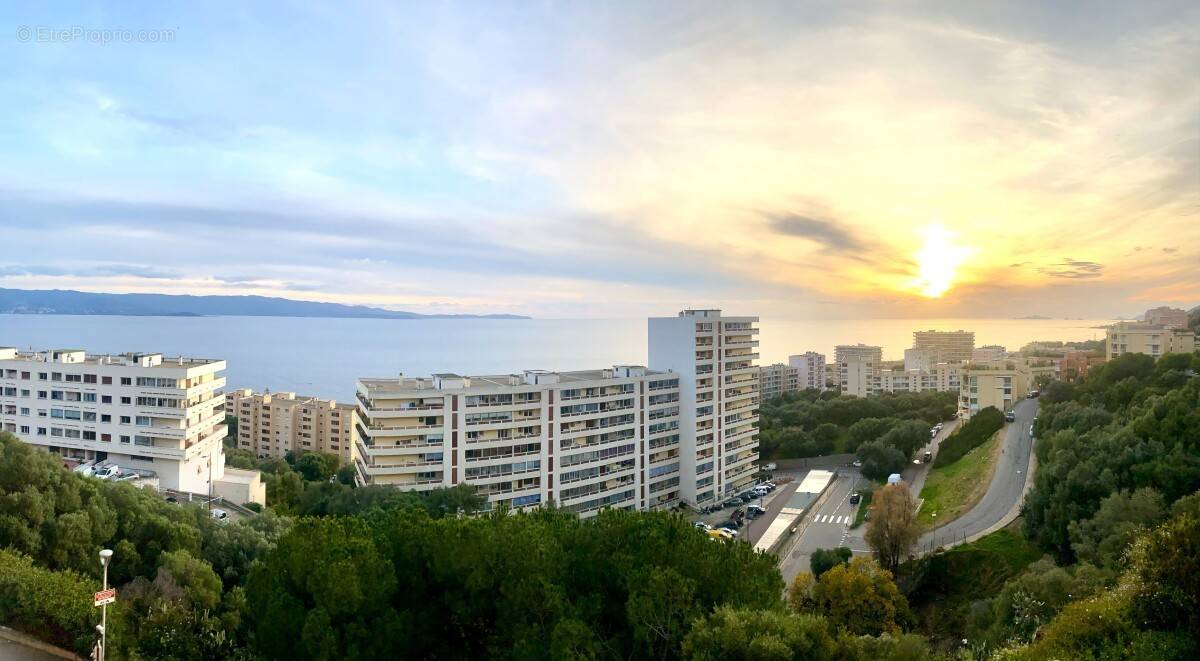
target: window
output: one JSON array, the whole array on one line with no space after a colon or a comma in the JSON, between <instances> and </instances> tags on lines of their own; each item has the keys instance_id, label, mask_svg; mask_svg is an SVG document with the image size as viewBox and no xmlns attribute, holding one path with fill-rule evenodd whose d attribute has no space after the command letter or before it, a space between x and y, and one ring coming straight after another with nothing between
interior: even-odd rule
<instances>
[{"instance_id":1,"label":"window","mask_svg":"<svg viewBox=\"0 0 1200 661\"><path fill-rule=\"evenodd\" d=\"M92 440L92 441L96 440L96 432L92 431L83 431L82 436L83 440Z\"/></svg>"},{"instance_id":2,"label":"window","mask_svg":"<svg viewBox=\"0 0 1200 661\"><path fill-rule=\"evenodd\" d=\"M101 378L101 383L104 385L111 385L112 383L112 377L111 377L106 376Z\"/></svg>"},{"instance_id":3,"label":"window","mask_svg":"<svg viewBox=\"0 0 1200 661\"><path fill-rule=\"evenodd\" d=\"M137 416L135 424L138 426L151 426L152 422L150 417L146 416Z\"/></svg>"},{"instance_id":4,"label":"window","mask_svg":"<svg viewBox=\"0 0 1200 661\"><path fill-rule=\"evenodd\" d=\"M81 383L83 380L83 376L78 374L68 374L64 376L66 382L75 383Z\"/></svg>"},{"instance_id":5,"label":"window","mask_svg":"<svg viewBox=\"0 0 1200 661\"><path fill-rule=\"evenodd\" d=\"M130 416L120 416L120 424L131 424L131 420Z\"/></svg>"},{"instance_id":6,"label":"window","mask_svg":"<svg viewBox=\"0 0 1200 661\"><path fill-rule=\"evenodd\" d=\"M47 380L48 377L47 373L38 373L38 380Z\"/></svg>"},{"instance_id":7,"label":"window","mask_svg":"<svg viewBox=\"0 0 1200 661\"><path fill-rule=\"evenodd\" d=\"M131 386L133 382L131 378L127 377L121 377L120 381L120 385L125 386Z\"/></svg>"},{"instance_id":8,"label":"window","mask_svg":"<svg viewBox=\"0 0 1200 661\"><path fill-rule=\"evenodd\" d=\"M57 372L53 372L52 374L51 372L51 380L54 381L62 381L62 373Z\"/></svg>"},{"instance_id":9,"label":"window","mask_svg":"<svg viewBox=\"0 0 1200 661\"><path fill-rule=\"evenodd\" d=\"M127 435L122 435L119 437L121 443L125 443L126 444L130 443L131 437Z\"/></svg>"},{"instance_id":10,"label":"window","mask_svg":"<svg viewBox=\"0 0 1200 661\"><path fill-rule=\"evenodd\" d=\"M97 376L93 374L84 374L83 377L83 383L89 383L93 384L97 383Z\"/></svg>"},{"instance_id":11,"label":"window","mask_svg":"<svg viewBox=\"0 0 1200 661\"><path fill-rule=\"evenodd\" d=\"M87 402L96 402L96 393L82 393L82 401Z\"/></svg>"},{"instance_id":12,"label":"window","mask_svg":"<svg viewBox=\"0 0 1200 661\"><path fill-rule=\"evenodd\" d=\"M111 415L107 414L102 414L100 417L100 421L103 423L111 423Z\"/></svg>"},{"instance_id":13,"label":"window","mask_svg":"<svg viewBox=\"0 0 1200 661\"><path fill-rule=\"evenodd\" d=\"M19 431L23 434L29 434L30 432L30 427L28 426L21 426Z\"/></svg>"},{"instance_id":14,"label":"window","mask_svg":"<svg viewBox=\"0 0 1200 661\"><path fill-rule=\"evenodd\" d=\"M112 402L112 397L107 395L103 395L101 398L101 403L104 404L111 404Z\"/></svg>"},{"instance_id":15,"label":"window","mask_svg":"<svg viewBox=\"0 0 1200 661\"><path fill-rule=\"evenodd\" d=\"M132 403L132 399L129 397L121 397L119 402L123 405L128 405Z\"/></svg>"},{"instance_id":16,"label":"window","mask_svg":"<svg viewBox=\"0 0 1200 661\"><path fill-rule=\"evenodd\" d=\"M96 413L88 411L84 411L83 414L83 421L94 422L96 421L97 417Z\"/></svg>"},{"instance_id":17,"label":"window","mask_svg":"<svg viewBox=\"0 0 1200 661\"><path fill-rule=\"evenodd\" d=\"M111 442L112 439L111 434L106 433L102 433L104 434L101 434L101 441L106 442Z\"/></svg>"},{"instance_id":18,"label":"window","mask_svg":"<svg viewBox=\"0 0 1200 661\"><path fill-rule=\"evenodd\" d=\"M41 436L45 436L47 433L47 429L43 427L39 427L37 430L37 435Z\"/></svg>"}]
</instances>

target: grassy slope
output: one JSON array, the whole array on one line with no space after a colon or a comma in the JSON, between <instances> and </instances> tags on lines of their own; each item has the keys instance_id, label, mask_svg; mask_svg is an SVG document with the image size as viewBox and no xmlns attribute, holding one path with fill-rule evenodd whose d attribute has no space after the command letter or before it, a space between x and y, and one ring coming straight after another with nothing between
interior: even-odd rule
<instances>
[{"instance_id":1,"label":"grassy slope","mask_svg":"<svg viewBox=\"0 0 1200 661\"><path fill-rule=\"evenodd\" d=\"M903 565L899 571L902 581L910 585L908 597L912 610L918 616L923 634L939 639L952 638L964 630L971 601L994 596L1008 579L1017 575L1042 556L1042 552L1020 534L1020 519L1007 527L973 542L930 557Z\"/></svg>"},{"instance_id":2,"label":"grassy slope","mask_svg":"<svg viewBox=\"0 0 1200 661\"><path fill-rule=\"evenodd\" d=\"M981 446L973 449L957 461L947 466L931 469L919 497L924 501L918 514L918 522L925 526L943 525L957 518L969 510L982 498L990 483L1001 445L999 439L1004 430L1002 429Z\"/></svg>"}]
</instances>

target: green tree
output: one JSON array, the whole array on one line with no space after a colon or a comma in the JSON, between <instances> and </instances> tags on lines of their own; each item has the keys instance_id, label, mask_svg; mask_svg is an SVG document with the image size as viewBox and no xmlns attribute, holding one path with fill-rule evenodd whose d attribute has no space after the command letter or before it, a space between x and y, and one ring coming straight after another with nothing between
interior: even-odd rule
<instances>
[{"instance_id":1,"label":"green tree","mask_svg":"<svg viewBox=\"0 0 1200 661\"><path fill-rule=\"evenodd\" d=\"M812 600L816 613L824 615L830 623L858 635L879 635L883 633L898 633L902 624L910 619L907 602L892 580L892 574L881 568L871 557L854 558L848 565L839 564L823 574L812 589Z\"/></svg>"},{"instance_id":2,"label":"green tree","mask_svg":"<svg viewBox=\"0 0 1200 661\"><path fill-rule=\"evenodd\" d=\"M1117 567L1127 546L1139 533L1161 521L1164 515L1164 503L1161 495L1155 489L1147 487L1131 492L1117 492L1102 500L1096 514L1089 519L1071 522L1068 526L1072 550L1078 559L1098 566Z\"/></svg>"},{"instance_id":3,"label":"green tree","mask_svg":"<svg viewBox=\"0 0 1200 661\"><path fill-rule=\"evenodd\" d=\"M920 527L916 519L916 504L906 485L902 483L886 485L874 493L870 507L865 540L871 547L880 563L885 569L893 570L906 558L915 545L920 533Z\"/></svg>"},{"instance_id":4,"label":"green tree","mask_svg":"<svg viewBox=\"0 0 1200 661\"><path fill-rule=\"evenodd\" d=\"M902 451L886 445L880 441L872 441L863 444L858 448L857 455L862 464L861 473L867 478L878 481L882 481L892 474L901 472L907 464L907 459Z\"/></svg>"},{"instance_id":5,"label":"green tree","mask_svg":"<svg viewBox=\"0 0 1200 661\"><path fill-rule=\"evenodd\" d=\"M818 617L792 614L784 611L741 609L723 606L707 617L697 621L684 641L682 651L684 658L700 660L764 660L819 659L832 658L836 651L836 644L824 620Z\"/></svg>"},{"instance_id":6,"label":"green tree","mask_svg":"<svg viewBox=\"0 0 1200 661\"><path fill-rule=\"evenodd\" d=\"M214 609L220 601L222 590L222 583L208 562L194 557L184 549L165 553L160 556L160 574L165 571L179 588L183 590L192 604L202 609Z\"/></svg>"},{"instance_id":7,"label":"green tree","mask_svg":"<svg viewBox=\"0 0 1200 661\"><path fill-rule=\"evenodd\" d=\"M338 469L339 459L337 455L318 452L305 452L295 460L294 468L306 481L317 482L327 482L332 478Z\"/></svg>"},{"instance_id":8,"label":"green tree","mask_svg":"<svg viewBox=\"0 0 1200 661\"><path fill-rule=\"evenodd\" d=\"M818 549L811 554L810 559L810 566L813 576L819 579L827 571L840 564L847 564L850 560L852 556L851 548L843 547L839 547L832 549Z\"/></svg>"}]
</instances>

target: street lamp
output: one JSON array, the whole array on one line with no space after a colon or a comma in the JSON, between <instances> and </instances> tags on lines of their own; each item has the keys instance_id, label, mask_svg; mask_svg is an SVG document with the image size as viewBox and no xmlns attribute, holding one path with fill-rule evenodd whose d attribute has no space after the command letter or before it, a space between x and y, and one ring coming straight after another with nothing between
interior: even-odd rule
<instances>
[{"instance_id":1,"label":"street lamp","mask_svg":"<svg viewBox=\"0 0 1200 661\"><path fill-rule=\"evenodd\" d=\"M107 633L106 620L107 603L102 605L102 622L100 630L102 636L99 657L98 661L103 661L106 654L106 637ZM102 549L99 553L100 561L103 568L103 590L107 590L107 572L113 553L111 549Z\"/></svg>"}]
</instances>

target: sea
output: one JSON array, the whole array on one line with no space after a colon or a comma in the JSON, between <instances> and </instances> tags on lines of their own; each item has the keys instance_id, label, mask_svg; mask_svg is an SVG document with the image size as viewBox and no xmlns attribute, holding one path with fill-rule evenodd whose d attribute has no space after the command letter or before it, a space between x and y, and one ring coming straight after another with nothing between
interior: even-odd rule
<instances>
[{"instance_id":1,"label":"sea","mask_svg":"<svg viewBox=\"0 0 1200 661\"><path fill-rule=\"evenodd\" d=\"M433 373L488 374L518 373L526 369L566 370L595 369L620 364L645 364L647 359L647 319L422 319L410 320L224 316L186 317L33 315L0 315L0 345L23 349L76 348L92 353L150 352L227 360L227 388L269 389L342 400L353 399L357 377L427 376ZM1013 351L1032 341L1076 341L1103 338L1108 320L989 319L915 319L797 320L762 317L760 324L759 364L786 362L788 355L817 350L832 359L834 345L861 343L883 346L885 359L901 359L916 330L974 330L977 346L999 344Z\"/></svg>"}]
</instances>

